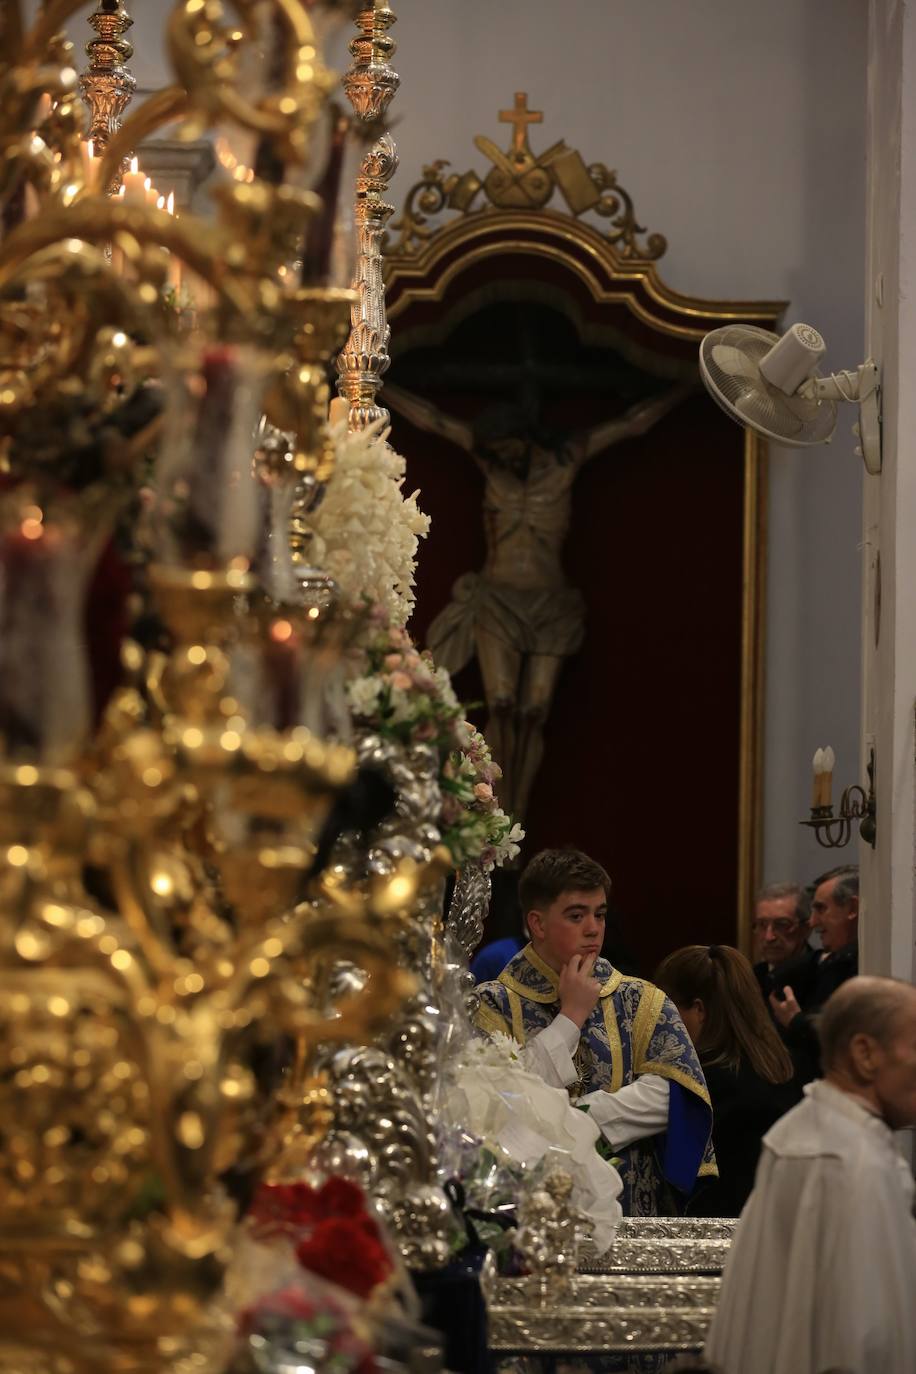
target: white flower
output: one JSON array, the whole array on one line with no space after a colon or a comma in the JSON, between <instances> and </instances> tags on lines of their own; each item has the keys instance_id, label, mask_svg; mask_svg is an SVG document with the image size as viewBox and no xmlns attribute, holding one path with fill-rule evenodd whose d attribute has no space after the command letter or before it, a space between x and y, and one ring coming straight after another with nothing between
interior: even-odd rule
<instances>
[{"instance_id":1,"label":"white flower","mask_svg":"<svg viewBox=\"0 0 916 1374\"><path fill-rule=\"evenodd\" d=\"M346 692L348 704L355 715L366 717L371 716L375 710L384 686L382 678L377 674L355 678L346 685Z\"/></svg>"},{"instance_id":2,"label":"white flower","mask_svg":"<svg viewBox=\"0 0 916 1374\"><path fill-rule=\"evenodd\" d=\"M401 491L406 471L405 461L387 443L380 423L350 435L342 424L331 431L336 449L335 468L321 505L307 518L314 535L312 559L337 581L344 599L354 604L365 598L386 608L394 625L404 626L414 603L414 579L418 541L428 533L430 520L416 505L417 492L406 498Z\"/></svg>"}]
</instances>

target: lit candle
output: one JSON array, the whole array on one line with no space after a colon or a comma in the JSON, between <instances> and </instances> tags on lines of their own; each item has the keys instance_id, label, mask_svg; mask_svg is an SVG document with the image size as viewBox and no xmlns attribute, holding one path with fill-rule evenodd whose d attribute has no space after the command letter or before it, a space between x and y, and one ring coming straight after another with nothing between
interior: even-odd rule
<instances>
[{"instance_id":1,"label":"lit candle","mask_svg":"<svg viewBox=\"0 0 916 1374\"><path fill-rule=\"evenodd\" d=\"M823 748L817 748L813 760L812 808L813 809L820 807L821 803L824 756Z\"/></svg>"},{"instance_id":2,"label":"lit candle","mask_svg":"<svg viewBox=\"0 0 916 1374\"><path fill-rule=\"evenodd\" d=\"M823 806L832 807L832 778L835 765L835 755L833 749L829 746L824 749L823 788Z\"/></svg>"},{"instance_id":3,"label":"lit candle","mask_svg":"<svg viewBox=\"0 0 916 1374\"><path fill-rule=\"evenodd\" d=\"M147 200L146 177L139 170L137 157L133 157L130 162L130 169L124 173L122 180L124 198L126 202L146 204Z\"/></svg>"},{"instance_id":4,"label":"lit candle","mask_svg":"<svg viewBox=\"0 0 916 1374\"><path fill-rule=\"evenodd\" d=\"M145 177L144 187L146 196L146 200L148 204L161 206L162 200L156 188L152 185L151 178Z\"/></svg>"},{"instance_id":5,"label":"lit candle","mask_svg":"<svg viewBox=\"0 0 916 1374\"><path fill-rule=\"evenodd\" d=\"M95 192L98 188L102 159L96 156L94 140L81 140L79 145L84 184L90 192Z\"/></svg>"}]
</instances>

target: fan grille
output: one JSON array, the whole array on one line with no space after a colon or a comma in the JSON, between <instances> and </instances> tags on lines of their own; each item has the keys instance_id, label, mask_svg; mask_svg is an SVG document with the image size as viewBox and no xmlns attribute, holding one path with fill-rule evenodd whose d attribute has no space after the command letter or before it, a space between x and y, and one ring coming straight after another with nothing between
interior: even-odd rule
<instances>
[{"instance_id":1,"label":"fan grille","mask_svg":"<svg viewBox=\"0 0 916 1374\"><path fill-rule=\"evenodd\" d=\"M703 339L700 349L701 374L710 392L725 411L740 422L763 432L777 441L792 446L808 446L820 444L829 439L836 425L837 406L833 401L804 399L797 395L789 396L769 384L759 371L759 362L780 337L775 333L750 325L731 325L712 332Z\"/></svg>"}]
</instances>

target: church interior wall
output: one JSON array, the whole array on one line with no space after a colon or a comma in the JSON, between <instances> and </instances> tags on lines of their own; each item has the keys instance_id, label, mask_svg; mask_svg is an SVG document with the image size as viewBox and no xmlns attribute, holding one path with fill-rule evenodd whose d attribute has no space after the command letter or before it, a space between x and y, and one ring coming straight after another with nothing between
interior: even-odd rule
<instances>
[{"instance_id":1,"label":"church interior wall","mask_svg":"<svg viewBox=\"0 0 916 1374\"><path fill-rule=\"evenodd\" d=\"M391 112L402 164L391 193L399 204L425 163L444 156L460 168L474 163L473 135L496 128L496 113L524 89L553 136L618 170L643 224L666 235L670 246L659 268L672 287L695 296L789 300L788 320L806 319L823 329L832 366L853 366L860 358L863 330L866 8L856 0L769 0L766 5L705 0L565 0L562 6L537 0L396 0L397 65L403 85ZM763 849L763 878L809 877L832 860L796 822L809 802L810 757L818 745L831 743L838 757L837 782L853 781L859 767L861 468L844 415L831 447L805 454L773 450L770 473ZM144 90L162 85L161 21L169 0L147 0L133 7L134 73ZM78 42L86 31L80 15L70 25Z\"/></svg>"},{"instance_id":2,"label":"church interior wall","mask_svg":"<svg viewBox=\"0 0 916 1374\"><path fill-rule=\"evenodd\" d=\"M398 204L426 162L447 156L460 171L474 162L473 134L495 129L496 112L523 88L554 136L615 168L633 197L641 223L668 236L669 248L658 269L676 290L709 297L788 299L787 320L809 319L824 331L834 366L852 366L860 360L863 332L866 10L854 0L775 0L765 6L709 0L639 0L566 0L563 6L520 0L467 0L459 7L442 0L400 0L396 31L402 87L395 105L401 169L393 185ZM811 876L834 861L797 822L809 804L811 755L820 744L833 745L843 781L852 781L859 767L861 466L845 416L829 449L806 453L771 451L762 877Z\"/></svg>"}]
</instances>

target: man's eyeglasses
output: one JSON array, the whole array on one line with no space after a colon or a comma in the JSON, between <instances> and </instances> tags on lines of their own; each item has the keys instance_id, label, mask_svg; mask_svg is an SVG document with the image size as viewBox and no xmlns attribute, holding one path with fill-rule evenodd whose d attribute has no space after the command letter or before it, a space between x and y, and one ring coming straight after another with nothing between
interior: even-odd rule
<instances>
[{"instance_id":1,"label":"man's eyeglasses","mask_svg":"<svg viewBox=\"0 0 916 1374\"><path fill-rule=\"evenodd\" d=\"M764 918L755 918L751 924L752 931L756 934L765 933L768 929L772 929L773 933L779 935L787 935L797 928L797 922L787 918L768 919Z\"/></svg>"}]
</instances>

